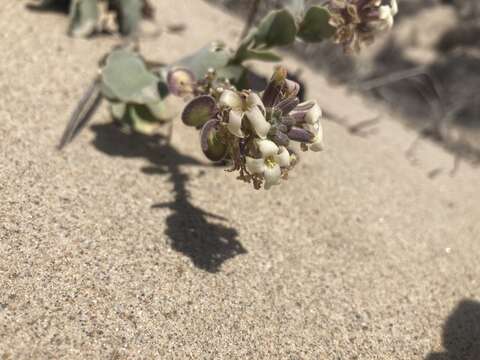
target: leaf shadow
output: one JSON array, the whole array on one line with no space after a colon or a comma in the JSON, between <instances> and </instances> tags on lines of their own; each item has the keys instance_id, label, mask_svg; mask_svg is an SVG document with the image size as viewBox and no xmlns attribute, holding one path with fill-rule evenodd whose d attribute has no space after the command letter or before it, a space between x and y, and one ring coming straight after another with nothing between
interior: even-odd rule
<instances>
[{"instance_id":1,"label":"leaf shadow","mask_svg":"<svg viewBox=\"0 0 480 360\"><path fill-rule=\"evenodd\" d=\"M56 0L58 1L53 1L49 3L43 4L27 3L26 6L27 9L32 11L39 12L52 12L57 13L68 14L70 6L70 0Z\"/></svg>"},{"instance_id":2,"label":"leaf shadow","mask_svg":"<svg viewBox=\"0 0 480 360\"><path fill-rule=\"evenodd\" d=\"M442 341L445 352L439 353L433 353L428 354L425 360L476 360L480 359L480 302L464 299L457 306L449 316L446 321L443 328Z\"/></svg>"},{"instance_id":3,"label":"leaf shadow","mask_svg":"<svg viewBox=\"0 0 480 360\"><path fill-rule=\"evenodd\" d=\"M92 125L91 130L96 134L92 144L100 151L111 156L119 156L129 158L144 158L149 161L150 165L142 169L143 173L151 175L165 175L173 185L174 201L167 203L152 204L152 209L167 208L173 212L166 218L166 227L165 234L168 238L172 248L190 258L193 264L198 268L211 273L219 272L222 264L227 260L247 252L238 239L238 231L234 228L218 223L218 221L227 222L226 218L208 212L193 204L187 187L190 176L181 170L181 166L185 165L194 166L206 166L194 158L187 155L183 155L170 145L165 137L160 135L149 136L140 134L126 134L113 124Z\"/></svg>"}]
</instances>

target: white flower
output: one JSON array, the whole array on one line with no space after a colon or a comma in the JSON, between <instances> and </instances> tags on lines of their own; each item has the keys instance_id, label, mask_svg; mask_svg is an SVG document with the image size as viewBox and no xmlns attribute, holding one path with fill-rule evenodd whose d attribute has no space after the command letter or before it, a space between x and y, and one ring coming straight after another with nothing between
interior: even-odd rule
<instances>
[{"instance_id":1,"label":"white flower","mask_svg":"<svg viewBox=\"0 0 480 360\"><path fill-rule=\"evenodd\" d=\"M311 107L307 112L305 116L305 121L310 124L315 124L319 123L319 119L320 119L322 115L322 111L316 101L311 100L300 104L299 105L305 104L306 105L310 105Z\"/></svg>"},{"instance_id":2,"label":"white flower","mask_svg":"<svg viewBox=\"0 0 480 360\"><path fill-rule=\"evenodd\" d=\"M219 100L220 104L231 108L227 126L228 130L234 135L238 137L245 137L241 128L243 118L246 117L258 137L264 140L271 126L266 120L264 115L265 111L265 108L259 96L251 91L247 96L243 96L232 90L224 90Z\"/></svg>"},{"instance_id":3,"label":"white flower","mask_svg":"<svg viewBox=\"0 0 480 360\"><path fill-rule=\"evenodd\" d=\"M375 22L375 23L379 31L387 30L392 28L394 23L394 17L398 12L398 5L396 0L391 0L391 1L390 5L383 5L379 7L379 20L381 21Z\"/></svg>"},{"instance_id":4,"label":"white flower","mask_svg":"<svg viewBox=\"0 0 480 360\"><path fill-rule=\"evenodd\" d=\"M319 151L323 150L324 146L323 141L323 129L321 124L320 119L322 115L322 111L316 101L311 100L299 104L290 115L302 119L303 125L299 124L306 130L313 134L313 138L309 143L309 149L313 151Z\"/></svg>"},{"instance_id":5,"label":"white flower","mask_svg":"<svg viewBox=\"0 0 480 360\"><path fill-rule=\"evenodd\" d=\"M314 137L309 147L309 149L316 152L321 151L324 149L323 136L323 129L320 123L316 124L316 132Z\"/></svg>"},{"instance_id":6,"label":"white flower","mask_svg":"<svg viewBox=\"0 0 480 360\"><path fill-rule=\"evenodd\" d=\"M318 123L320 118L322 115L322 111L317 102L313 100L303 102L297 105L294 110L289 114L295 118L298 118L302 120L306 123L312 125Z\"/></svg>"},{"instance_id":7,"label":"white flower","mask_svg":"<svg viewBox=\"0 0 480 360\"><path fill-rule=\"evenodd\" d=\"M246 156L246 168L250 173L263 176L265 183L264 188L268 190L271 186L279 184L281 177L281 168L290 167L290 155L287 149L282 146L278 147L275 143L269 140L256 140L256 143L261 154L261 158L257 159Z\"/></svg>"}]
</instances>

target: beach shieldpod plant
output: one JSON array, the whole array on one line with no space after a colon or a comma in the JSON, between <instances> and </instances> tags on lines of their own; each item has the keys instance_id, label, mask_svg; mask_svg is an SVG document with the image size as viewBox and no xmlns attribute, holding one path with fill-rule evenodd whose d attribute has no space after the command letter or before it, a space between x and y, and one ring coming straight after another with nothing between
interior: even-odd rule
<instances>
[{"instance_id":1,"label":"beach shieldpod plant","mask_svg":"<svg viewBox=\"0 0 480 360\"><path fill-rule=\"evenodd\" d=\"M290 146L292 142L298 142L303 150L319 151L323 149L323 133L320 120L322 111L315 101L300 103L297 96L301 86L287 78L287 72L283 67L277 68L264 91L260 93L249 90L238 90L233 87L221 87L207 90L208 93L196 96L186 106L182 114L182 119L185 125L201 128L201 147L205 155L212 161L227 160L233 165L230 171L238 171L239 179L253 184L256 189L264 188L268 189L284 180L297 162L297 156Z\"/></svg>"},{"instance_id":2,"label":"beach shieldpod plant","mask_svg":"<svg viewBox=\"0 0 480 360\"><path fill-rule=\"evenodd\" d=\"M250 30L236 48L221 42L212 42L189 55L169 65L145 60L136 50L125 47L114 49L101 63L99 73L77 107L62 137L60 148L69 143L85 124L102 99L107 99L114 122L129 132L153 133L160 125L171 122L175 115L175 109L168 105L168 100L176 96L188 101L181 114L182 123L200 130L200 148L209 160L231 164L229 171L238 173L238 179L252 184L255 189L269 189L287 179L298 160L298 154L293 146L296 142L302 151L320 151L324 148L323 131L321 122L322 112L316 101L312 100L301 102L299 98L300 87L298 83L287 78L287 71L282 67L277 67L267 85L260 89L254 88L247 81L250 70L247 66L249 61L278 61L282 58L273 49L291 44L296 40L315 43L330 39L343 45L346 50L358 50L361 44L370 42L377 34L390 29L393 23L393 17L398 10L396 0L332 0L321 6L313 6L305 8L302 0L292 0L288 8L272 11L263 18L256 27ZM117 4L125 3L119 0Z\"/></svg>"}]
</instances>

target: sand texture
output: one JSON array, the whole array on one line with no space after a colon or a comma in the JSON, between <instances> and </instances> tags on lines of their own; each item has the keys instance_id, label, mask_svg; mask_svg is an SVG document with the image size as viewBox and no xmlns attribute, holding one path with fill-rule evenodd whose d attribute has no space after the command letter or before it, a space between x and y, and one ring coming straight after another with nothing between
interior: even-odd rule
<instances>
[{"instance_id":1,"label":"sand texture","mask_svg":"<svg viewBox=\"0 0 480 360\"><path fill-rule=\"evenodd\" d=\"M91 79L98 59L118 41L104 35L91 40L73 40L65 36L67 18L61 14L30 12L23 1L3 0L0 15L0 359L375 359L480 360L480 218L479 171L463 163L454 178L449 175L453 157L433 144L421 142L414 164L404 154L416 136L393 120L394 115L347 92L343 87L328 87L323 77L306 68L303 74L311 95L328 111L349 124L379 117L375 133L360 137L334 121L324 120L327 148L322 154L307 153L288 181L268 192L254 190L220 168L212 166L201 155L196 131L176 124L171 146L156 148L122 134L110 125L105 108L97 114L88 128L61 154L55 148L73 106ZM151 58L170 62L213 39L236 39L243 24L210 5L196 0L159 1L155 1L158 25L189 23L184 34L164 32L158 39L144 39L143 51ZM302 65L287 57L288 67L295 69Z\"/></svg>"}]
</instances>

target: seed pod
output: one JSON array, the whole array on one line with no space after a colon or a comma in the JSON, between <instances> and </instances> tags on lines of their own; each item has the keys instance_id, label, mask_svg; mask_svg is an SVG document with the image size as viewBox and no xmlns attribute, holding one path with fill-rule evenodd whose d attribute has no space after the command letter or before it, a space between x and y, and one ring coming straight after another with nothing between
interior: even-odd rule
<instances>
[{"instance_id":1,"label":"seed pod","mask_svg":"<svg viewBox=\"0 0 480 360\"><path fill-rule=\"evenodd\" d=\"M182 113L181 119L187 126L202 127L206 122L215 117L217 110L215 99L211 96L207 95L203 95L195 98L190 101L185 107Z\"/></svg>"},{"instance_id":2,"label":"seed pod","mask_svg":"<svg viewBox=\"0 0 480 360\"><path fill-rule=\"evenodd\" d=\"M227 146L221 141L217 127L218 125L218 120L212 119L205 123L201 131L201 144L202 150L207 158L213 161L218 161L222 160L226 156L227 150Z\"/></svg>"}]
</instances>

